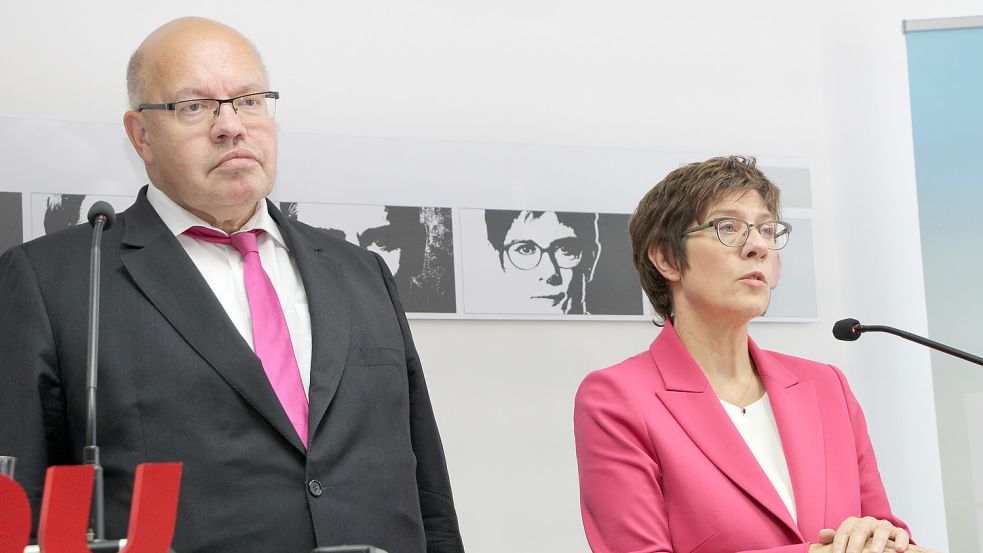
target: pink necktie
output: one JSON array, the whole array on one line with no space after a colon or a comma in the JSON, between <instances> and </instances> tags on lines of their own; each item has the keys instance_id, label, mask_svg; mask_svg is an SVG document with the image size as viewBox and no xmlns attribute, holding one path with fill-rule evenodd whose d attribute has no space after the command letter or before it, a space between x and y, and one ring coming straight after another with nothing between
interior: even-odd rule
<instances>
[{"instance_id":1,"label":"pink necktie","mask_svg":"<svg viewBox=\"0 0 983 553\"><path fill-rule=\"evenodd\" d=\"M194 226L183 233L192 238L234 246L241 255L244 263L244 280L251 314L255 352L261 361L268 378L289 419L306 448L308 444L308 404L286 321L275 289L261 262L257 247L257 234L264 231L257 229L227 235L201 226Z\"/></svg>"}]
</instances>

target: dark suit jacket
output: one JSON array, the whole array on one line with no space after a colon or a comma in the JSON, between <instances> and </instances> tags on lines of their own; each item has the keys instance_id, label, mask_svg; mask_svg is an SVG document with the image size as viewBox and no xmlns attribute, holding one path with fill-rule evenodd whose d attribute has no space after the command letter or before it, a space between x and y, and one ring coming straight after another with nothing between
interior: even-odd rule
<instances>
[{"instance_id":1,"label":"dark suit jacket","mask_svg":"<svg viewBox=\"0 0 983 553\"><path fill-rule=\"evenodd\" d=\"M313 347L310 389L310 449L306 452L279 403L259 361L237 331L187 254L150 205L144 188L134 205L118 216L103 240L98 437L106 476L107 538L125 536L135 465L144 462L183 461L184 467L174 548L178 553L204 552L307 553L315 546L369 543L395 553L463 551L443 453L421 367L390 272L379 257L302 223L289 221L268 203L300 270L309 301ZM46 465L80 464L84 435L88 260L91 230L86 224L9 249L0 259L0 452L18 457L17 476L29 495L36 518Z\"/></svg>"}]
</instances>

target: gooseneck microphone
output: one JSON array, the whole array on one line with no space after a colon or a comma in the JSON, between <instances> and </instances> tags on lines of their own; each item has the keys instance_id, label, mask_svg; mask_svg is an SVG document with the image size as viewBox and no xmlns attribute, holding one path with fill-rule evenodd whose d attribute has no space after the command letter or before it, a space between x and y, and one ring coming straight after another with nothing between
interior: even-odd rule
<instances>
[{"instance_id":1,"label":"gooseneck microphone","mask_svg":"<svg viewBox=\"0 0 983 553\"><path fill-rule=\"evenodd\" d=\"M96 429L98 364L98 350L99 328L101 245L103 231L111 227L116 217L114 208L106 202L100 201L92 205L87 216L88 221L93 227L90 258L88 329L86 380L87 407L86 430L86 444L83 450L83 463L95 467L91 531L95 540L105 540L103 471L100 463Z\"/></svg>"},{"instance_id":2,"label":"gooseneck microphone","mask_svg":"<svg viewBox=\"0 0 983 553\"><path fill-rule=\"evenodd\" d=\"M908 332L888 326L878 325L864 325L855 319L843 319L835 323L832 330L833 336L840 340L847 341L857 341L864 332L885 332L928 347L955 357L983 366L983 358Z\"/></svg>"}]
</instances>

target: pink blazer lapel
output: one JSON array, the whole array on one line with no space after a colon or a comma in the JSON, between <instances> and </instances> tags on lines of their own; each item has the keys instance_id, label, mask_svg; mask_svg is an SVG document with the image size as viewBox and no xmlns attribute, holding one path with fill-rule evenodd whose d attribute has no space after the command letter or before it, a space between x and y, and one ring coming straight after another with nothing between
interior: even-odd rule
<instances>
[{"instance_id":1,"label":"pink blazer lapel","mask_svg":"<svg viewBox=\"0 0 983 553\"><path fill-rule=\"evenodd\" d=\"M826 482L825 444L823 434L820 408L813 381L802 381L782 363L768 352L761 349L749 338L749 348L765 386L774 413L792 484L797 513L798 527L806 540L815 540L820 529L825 528Z\"/></svg>"},{"instance_id":2,"label":"pink blazer lapel","mask_svg":"<svg viewBox=\"0 0 983 553\"><path fill-rule=\"evenodd\" d=\"M719 402L704 374L680 341L671 325L669 321L650 347L650 352L665 385L665 389L656 389L655 393L687 434L708 459L733 482L784 525L797 534L799 530L777 492ZM793 476L793 489L796 482Z\"/></svg>"}]
</instances>

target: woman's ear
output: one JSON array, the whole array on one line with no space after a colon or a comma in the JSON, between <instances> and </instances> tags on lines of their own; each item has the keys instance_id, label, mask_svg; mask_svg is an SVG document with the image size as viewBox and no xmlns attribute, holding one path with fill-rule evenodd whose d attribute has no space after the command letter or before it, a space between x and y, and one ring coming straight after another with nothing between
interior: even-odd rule
<instances>
[{"instance_id":1,"label":"woman's ear","mask_svg":"<svg viewBox=\"0 0 983 553\"><path fill-rule=\"evenodd\" d=\"M648 251L648 257L650 261L665 279L670 282L678 282L681 278L681 271L672 265L666 257L661 247L655 245L651 245Z\"/></svg>"}]
</instances>

